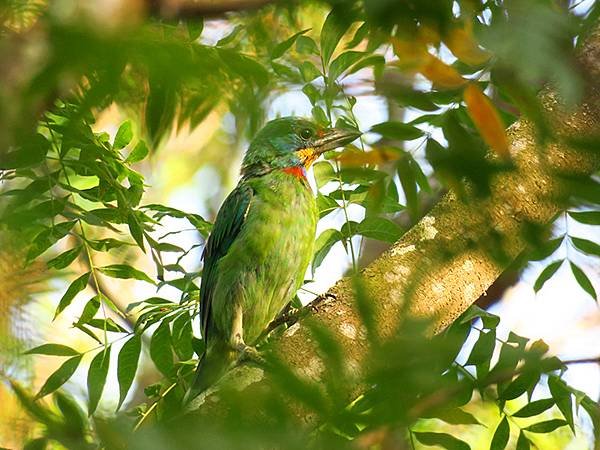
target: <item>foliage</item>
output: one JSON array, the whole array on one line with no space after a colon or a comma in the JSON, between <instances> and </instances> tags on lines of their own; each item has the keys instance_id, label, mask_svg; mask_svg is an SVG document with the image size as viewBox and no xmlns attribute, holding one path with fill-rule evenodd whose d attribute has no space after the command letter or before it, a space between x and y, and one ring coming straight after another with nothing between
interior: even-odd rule
<instances>
[{"instance_id":1,"label":"foliage","mask_svg":"<svg viewBox=\"0 0 600 450\"><path fill-rule=\"evenodd\" d=\"M512 169L504 128L523 114L535 122L540 143L556 141L536 96L548 72L566 101L578 101L582 82L572 62L575 39L581 39L600 9L596 4L584 18L560 9L550 0L515 2L462 0L455 12L450 1L403 1L404 8L381 0L289 8L275 4L257 12L227 16L230 32L212 45L204 36L204 22L188 19L179 23L150 20L106 33L78 17L64 19L52 2L19 11L15 1L2 4L3 41L31 32L29 21L43 25L47 57L24 80L1 89L0 127L0 230L27 244L27 266L43 260L51 276L70 280L55 310L55 320L79 297L93 291L73 326L91 340L85 353L63 344L45 342L26 353L55 356L63 361L34 395L12 379L12 388L26 410L43 427L25 448L47 448L55 442L67 448L157 448L200 445L208 448L262 446L342 448L360 442L409 442L452 449L481 448L481 442L469 437L469 430L490 428L484 446L501 450L514 440L520 450L540 443L538 435L576 429L575 411L585 411L599 430L599 405L561 380L567 365L547 354L547 345L511 333L506 340L497 335L499 318L474 306L436 339L424 338L424 323L406 323L389 338L381 339L363 310L371 357L361 368L365 378L353 381L338 344L328 331L309 324L322 352L323 384L314 386L277 360L270 359L268 375L272 389L261 392L222 389L222 416L181 417L181 401L204 343L194 332L201 270L186 270L180 261L202 243L181 247L174 232L165 232L165 221L188 221L203 242L212 226L204 217L152 201L143 173L149 160L159 153L170 131L187 122L193 128L223 106L234 115L237 137L252 136L263 123L269 103L278 90L301 92L310 102L315 123L360 129L355 111L363 88L375 88L389 103L410 112L414 118L406 121L393 116L373 126L363 140L314 164L320 218L343 216L340 227L325 229L317 238L312 266L313 274L339 242L352 258L352 274L357 273L366 239L395 243L406 229L396 219L407 214L413 224L424 212L423 198L452 188L459 196L472 189L480 196L488 195L491 176ZM532 261L548 258L566 241L570 268L579 285L597 301L595 289L572 252L600 257L599 244L568 234L550 240L544 224L531 224ZM576 180L567 220L598 226L598 184L593 178ZM106 277L155 286L156 294L137 303L114 298L103 288ZM148 402L131 405L127 402L146 352L162 378L158 384L143 387ZM94 128L98 114L115 102L129 115L112 137ZM60 389L84 365L87 383L87 415L78 403ZM108 416L100 403L111 371L116 373L119 396L116 416ZM565 258L550 262L534 284L537 292L559 268ZM495 419L483 424L473 405L495 405ZM348 398L351 381L366 387L360 396ZM312 8L328 13L321 27L315 26ZM297 418L296 406L307 412L309 425ZM580 144L587 152L597 147L594 140ZM150 261L153 271L142 270L135 264ZM179 294L176 300L162 293L171 288ZM357 292L357 301L368 304L364 293ZM461 429L444 428L433 418ZM168 262L165 254L176 255L176 263ZM17 27L19 13L29 16Z\"/></svg>"}]
</instances>

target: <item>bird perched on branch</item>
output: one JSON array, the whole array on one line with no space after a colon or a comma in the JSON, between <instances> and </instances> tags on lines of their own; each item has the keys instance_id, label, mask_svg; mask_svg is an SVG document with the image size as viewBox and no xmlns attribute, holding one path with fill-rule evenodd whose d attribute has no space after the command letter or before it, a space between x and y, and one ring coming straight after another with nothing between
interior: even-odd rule
<instances>
[{"instance_id":1,"label":"bird perched on branch","mask_svg":"<svg viewBox=\"0 0 600 450\"><path fill-rule=\"evenodd\" d=\"M203 254L204 265L200 293L200 313L201 331L206 347L199 363L195 380L186 397L190 400L212 385L245 353L251 351L258 337L291 299L301 285L312 254L318 216L314 196L306 177L306 170L324 152L349 143L361 134L355 131L322 128L308 121L293 116L271 120L253 139L243 161L240 181L221 206Z\"/></svg>"}]
</instances>

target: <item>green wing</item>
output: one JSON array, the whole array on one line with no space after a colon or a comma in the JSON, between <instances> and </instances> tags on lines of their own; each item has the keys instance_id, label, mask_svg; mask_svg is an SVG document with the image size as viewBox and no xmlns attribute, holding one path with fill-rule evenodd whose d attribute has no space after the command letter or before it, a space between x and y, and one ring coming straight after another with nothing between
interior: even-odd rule
<instances>
[{"instance_id":1,"label":"green wing","mask_svg":"<svg viewBox=\"0 0 600 450\"><path fill-rule=\"evenodd\" d=\"M203 255L204 266L200 290L200 311L202 339L207 343L207 334L210 329L212 297L218 274L216 268L219 259L226 255L229 249L242 229L254 192L252 188L245 184L239 184L226 199L218 212L216 220L204 250Z\"/></svg>"}]
</instances>

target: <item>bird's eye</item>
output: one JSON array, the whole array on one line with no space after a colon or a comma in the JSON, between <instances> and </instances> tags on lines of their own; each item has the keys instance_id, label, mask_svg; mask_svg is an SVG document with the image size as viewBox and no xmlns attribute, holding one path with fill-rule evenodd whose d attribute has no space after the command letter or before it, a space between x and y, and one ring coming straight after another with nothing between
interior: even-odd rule
<instances>
[{"instance_id":1,"label":"bird's eye","mask_svg":"<svg viewBox=\"0 0 600 450\"><path fill-rule=\"evenodd\" d=\"M313 133L312 134L312 130L308 129L304 129L300 131L300 137L305 140L307 140L311 138Z\"/></svg>"}]
</instances>

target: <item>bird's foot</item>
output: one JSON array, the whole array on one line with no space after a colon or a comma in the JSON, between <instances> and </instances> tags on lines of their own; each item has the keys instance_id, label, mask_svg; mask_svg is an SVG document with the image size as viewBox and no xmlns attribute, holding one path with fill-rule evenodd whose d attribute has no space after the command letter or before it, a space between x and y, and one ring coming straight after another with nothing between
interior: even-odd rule
<instances>
[{"instance_id":1,"label":"bird's foot","mask_svg":"<svg viewBox=\"0 0 600 450\"><path fill-rule=\"evenodd\" d=\"M263 367L266 363L265 359L255 347L249 346L244 344L240 344L237 349L239 354L238 361L239 364L244 363L252 363Z\"/></svg>"}]
</instances>

